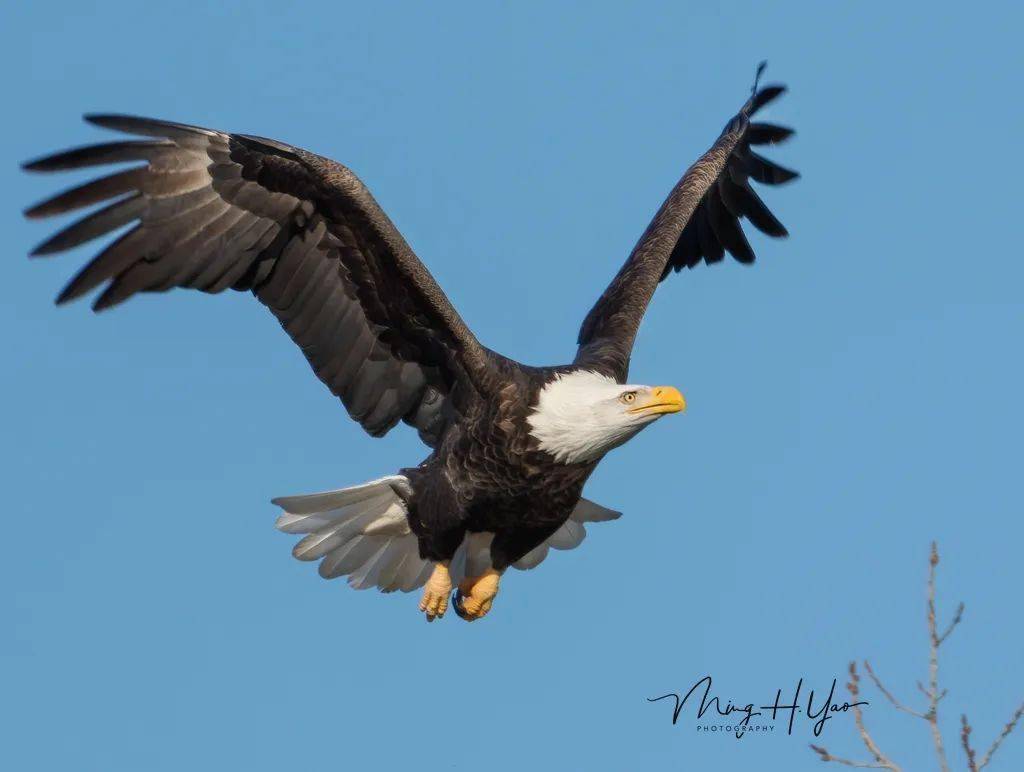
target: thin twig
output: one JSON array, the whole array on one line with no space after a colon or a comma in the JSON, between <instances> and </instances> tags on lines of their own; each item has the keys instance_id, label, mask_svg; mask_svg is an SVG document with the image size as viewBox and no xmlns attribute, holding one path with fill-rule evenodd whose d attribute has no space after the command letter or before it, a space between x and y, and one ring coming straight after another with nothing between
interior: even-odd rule
<instances>
[{"instance_id":1,"label":"thin twig","mask_svg":"<svg viewBox=\"0 0 1024 772\"><path fill-rule=\"evenodd\" d=\"M937 707L940 700L944 694L940 696L938 685L938 649L942 642L937 631L935 600L935 579L936 567L939 561L936 543L932 541L928 577L927 619L930 639L929 656L929 688L925 692L929 699L929 710L926 714L939 762L941 772L950 772L938 722ZM952 630L955 623L946 631L945 636Z\"/></svg>"},{"instance_id":2,"label":"thin twig","mask_svg":"<svg viewBox=\"0 0 1024 772\"><path fill-rule=\"evenodd\" d=\"M860 762L834 756L823 747L812 744L810 746L819 756L822 761L827 762L832 762L851 767L862 768L885 769L894 769L884 764L867 762Z\"/></svg>"},{"instance_id":3,"label":"thin twig","mask_svg":"<svg viewBox=\"0 0 1024 772\"><path fill-rule=\"evenodd\" d=\"M927 689L923 685L920 680L916 681L916 685L918 689L926 698L930 698L930 695Z\"/></svg>"},{"instance_id":4,"label":"thin twig","mask_svg":"<svg viewBox=\"0 0 1024 772\"><path fill-rule=\"evenodd\" d=\"M882 683L873 670L868 660L864 660L864 666L869 676L882 694L888 699L891 704L899 710L919 718L927 720L927 716L923 713L917 711L907 707L898 701L894 696Z\"/></svg>"},{"instance_id":5,"label":"thin twig","mask_svg":"<svg viewBox=\"0 0 1024 772\"><path fill-rule=\"evenodd\" d=\"M937 645L941 645L946 639L957 625L961 622L965 606L962 601L958 606L953 618L950 623L942 634L938 636Z\"/></svg>"},{"instance_id":6,"label":"thin twig","mask_svg":"<svg viewBox=\"0 0 1024 772\"><path fill-rule=\"evenodd\" d=\"M967 759L969 772L980 772L976 762L975 751L970 743L970 736L972 729L968 721L966 714L962 714L961 719L961 740Z\"/></svg>"},{"instance_id":7,"label":"thin twig","mask_svg":"<svg viewBox=\"0 0 1024 772\"><path fill-rule=\"evenodd\" d=\"M979 770L988 765L992 757L995 752L1006 738L1015 728L1017 724L1024 715L1024 702L1018 708L1011 719L1005 726L1000 734L994 741L992 745L986 753L978 767Z\"/></svg>"},{"instance_id":8,"label":"thin twig","mask_svg":"<svg viewBox=\"0 0 1024 772\"><path fill-rule=\"evenodd\" d=\"M852 698L851 702L855 723L865 746L874 758L874 762L859 762L834 756L824 747L813 745L809 746L818 754L822 761L833 762L847 766L862 768L885 769L895 772L901 772L900 768L883 753L877 745L866 728L858 698L860 692L859 687L859 676L856 669L856 662L849 662L850 681L846 684Z\"/></svg>"},{"instance_id":9,"label":"thin twig","mask_svg":"<svg viewBox=\"0 0 1024 772\"><path fill-rule=\"evenodd\" d=\"M856 669L856 662L851 662L849 666L850 680L847 687L853 699L852 701L855 723L866 747L875 759L882 767L898 772L900 768L886 756L877 745L867 730L863 720L863 714L858 698L860 693L859 686L859 676Z\"/></svg>"}]
</instances>

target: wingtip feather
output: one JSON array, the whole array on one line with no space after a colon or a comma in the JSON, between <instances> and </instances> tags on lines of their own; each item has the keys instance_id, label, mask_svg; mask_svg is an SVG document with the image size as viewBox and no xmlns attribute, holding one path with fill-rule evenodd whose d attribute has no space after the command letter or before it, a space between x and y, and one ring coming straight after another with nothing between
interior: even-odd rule
<instances>
[{"instance_id":1,"label":"wingtip feather","mask_svg":"<svg viewBox=\"0 0 1024 772\"><path fill-rule=\"evenodd\" d=\"M134 119L137 117L131 115L114 113L86 113L81 116L84 122L104 128L114 128L110 124L123 119Z\"/></svg>"},{"instance_id":2,"label":"wingtip feather","mask_svg":"<svg viewBox=\"0 0 1024 772\"><path fill-rule=\"evenodd\" d=\"M49 256L62 251L61 247L56 242L56 238L49 238L34 247L29 253L29 257L33 258L38 257Z\"/></svg>"},{"instance_id":3,"label":"wingtip feather","mask_svg":"<svg viewBox=\"0 0 1024 772\"><path fill-rule=\"evenodd\" d=\"M114 307L127 300L131 295L125 295L119 289L116 282L110 284L94 302L91 309L96 313L99 313Z\"/></svg>"},{"instance_id":4,"label":"wingtip feather","mask_svg":"<svg viewBox=\"0 0 1024 772\"><path fill-rule=\"evenodd\" d=\"M22 171L31 172L36 172L45 171L45 163L48 159L47 155L19 163L19 166Z\"/></svg>"}]
</instances>

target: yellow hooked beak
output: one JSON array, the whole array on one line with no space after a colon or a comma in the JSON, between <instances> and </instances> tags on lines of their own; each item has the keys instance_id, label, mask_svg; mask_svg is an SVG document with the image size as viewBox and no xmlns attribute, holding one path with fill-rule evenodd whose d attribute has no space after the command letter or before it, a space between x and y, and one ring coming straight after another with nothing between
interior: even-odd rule
<instances>
[{"instance_id":1,"label":"yellow hooked beak","mask_svg":"<svg viewBox=\"0 0 1024 772\"><path fill-rule=\"evenodd\" d=\"M628 411L632 414L642 414L651 415L675 413L685 410L686 406L685 399L678 389L670 386L654 387L647 395L638 395L637 403Z\"/></svg>"}]
</instances>

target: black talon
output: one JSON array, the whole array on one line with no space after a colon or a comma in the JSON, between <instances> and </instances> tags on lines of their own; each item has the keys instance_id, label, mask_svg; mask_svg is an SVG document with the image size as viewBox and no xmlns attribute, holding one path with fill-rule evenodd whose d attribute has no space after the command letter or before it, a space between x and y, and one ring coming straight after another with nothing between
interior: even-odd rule
<instances>
[{"instance_id":1,"label":"black talon","mask_svg":"<svg viewBox=\"0 0 1024 772\"><path fill-rule=\"evenodd\" d=\"M462 619L468 621L472 621L465 613L462 606L462 597L461 590L457 589L452 593L451 606L457 616Z\"/></svg>"}]
</instances>

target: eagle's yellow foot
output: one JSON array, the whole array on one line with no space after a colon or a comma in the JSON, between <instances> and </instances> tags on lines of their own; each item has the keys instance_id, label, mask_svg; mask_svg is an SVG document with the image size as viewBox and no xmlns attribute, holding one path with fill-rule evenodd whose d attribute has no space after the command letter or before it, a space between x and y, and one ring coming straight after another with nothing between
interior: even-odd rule
<instances>
[{"instance_id":1,"label":"eagle's yellow foot","mask_svg":"<svg viewBox=\"0 0 1024 772\"><path fill-rule=\"evenodd\" d=\"M448 605L448 598L452 589L452 585L447 562L438 562L424 587L422 598L419 605L419 610L425 613L427 621L431 622L436 618L443 617Z\"/></svg>"},{"instance_id":2,"label":"eagle's yellow foot","mask_svg":"<svg viewBox=\"0 0 1024 772\"><path fill-rule=\"evenodd\" d=\"M461 582L453 598L453 607L457 615L464 620L471 621L482 618L489 612L499 589L500 573L493 569L489 569L483 574L476 577L468 577Z\"/></svg>"}]
</instances>

